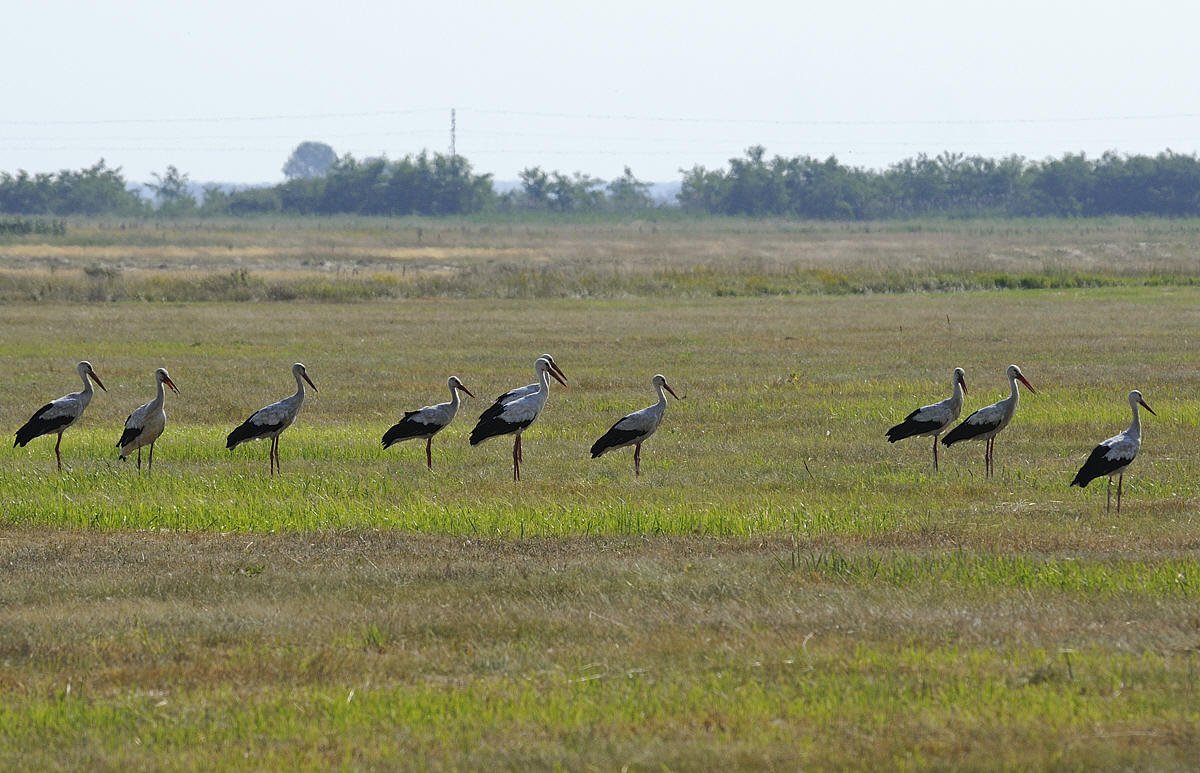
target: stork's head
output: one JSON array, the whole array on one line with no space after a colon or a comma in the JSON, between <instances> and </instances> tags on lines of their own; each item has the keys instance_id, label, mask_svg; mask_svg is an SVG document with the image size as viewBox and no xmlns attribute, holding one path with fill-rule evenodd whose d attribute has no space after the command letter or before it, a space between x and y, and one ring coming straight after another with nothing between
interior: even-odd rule
<instances>
[{"instance_id":1,"label":"stork's head","mask_svg":"<svg viewBox=\"0 0 1200 773\"><path fill-rule=\"evenodd\" d=\"M179 390L170 377L166 369L161 367L156 370L155 374L157 382L167 384L174 393L179 394Z\"/></svg>"},{"instance_id":2,"label":"stork's head","mask_svg":"<svg viewBox=\"0 0 1200 773\"><path fill-rule=\"evenodd\" d=\"M565 374L557 364L552 356L548 353L540 356L539 359L545 360L548 364L551 372L555 374L559 377L560 382L565 384L566 377Z\"/></svg>"},{"instance_id":3,"label":"stork's head","mask_svg":"<svg viewBox=\"0 0 1200 773\"><path fill-rule=\"evenodd\" d=\"M311 386L315 393L319 391L308 375L305 366L301 363L298 362L293 364L292 369L294 375L297 379L301 378Z\"/></svg>"},{"instance_id":4,"label":"stork's head","mask_svg":"<svg viewBox=\"0 0 1200 773\"><path fill-rule=\"evenodd\" d=\"M535 362L535 371L540 377L543 372L548 374L564 386L568 386L564 376L561 376L553 362L545 357L540 357Z\"/></svg>"},{"instance_id":5,"label":"stork's head","mask_svg":"<svg viewBox=\"0 0 1200 773\"><path fill-rule=\"evenodd\" d=\"M965 380L965 371L960 367L956 367L953 372L953 383L961 386L964 394L968 392Z\"/></svg>"},{"instance_id":6,"label":"stork's head","mask_svg":"<svg viewBox=\"0 0 1200 773\"><path fill-rule=\"evenodd\" d=\"M1014 379L1018 380L1026 386L1030 391L1032 393L1036 394L1036 391L1030 383L1023 375L1019 367L1015 365L1010 365L1007 369L1007 375L1010 380Z\"/></svg>"},{"instance_id":7,"label":"stork's head","mask_svg":"<svg viewBox=\"0 0 1200 773\"><path fill-rule=\"evenodd\" d=\"M664 389L674 397L679 400L679 397L667 382L664 375L657 374L652 378L652 382L655 387Z\"/></svg>"},{"instance_id":8,"label":"stork's head","mask_svg":"<svg viewBox=\"0 0 1200 773\"><path fill-rule=\"evenodd\" d=\"M1157 415L1155 411L1145 402L1140 391L1135 389L1129 393L1128 398L1131 406L1141 405L1143 407L1153 415Z\"/></svg>"},{"instance_id":9,"label":"stork's head","mask_svg":"<svg viewBox=\"0 0 1200 773\"><path fill-rule=\"evenodd\" d=\"M448 380L448 385L451 390L460 390L464 392L469 396L473 398L476 397L465 386L457 376L451 376Z\"/></svg>"},{"instance_id":10,"label":"stork's head","mask_svg":"<svg viewBox=\"0 0 1200 773\"><path fill-rule=\"evenodd\" d=\"M80 361L77 366L77 371L82 379L90 377L102 390L107 391L102 382L95 372L89 361Z\"/></svg>"}]
</instances>

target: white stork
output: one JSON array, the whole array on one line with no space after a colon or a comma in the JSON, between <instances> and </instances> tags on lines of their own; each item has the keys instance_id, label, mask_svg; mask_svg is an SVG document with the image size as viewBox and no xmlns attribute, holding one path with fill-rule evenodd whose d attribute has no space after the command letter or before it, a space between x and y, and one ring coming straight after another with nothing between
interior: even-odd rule
<instances>
[{"instance_id":1,"label":"white stork","mask_svg":"<svg viewBox=\"0 0 1200 773\"><path fill-rule=\"evenodd\" d=\"M94 392L91 382L93 379L102 390L107 391L89 362L82 361L77 364L77 372L83 382L83 390L63 396L41 407L33 415L16 433L14 447L25 447L33 438L54 433L58 435L55 447L56 462L60 473L62 469L60 447L62 434L80 418L90 402Z\"/></svg>"},{"instance_id":2,"label":"white stork","mask_svg":"<svg viewBox=\"0 0 1200 773\"><path fill-rule=\"evenodd\" d=\"M382 438L382 444L385 449L396 443L413 438L426 438L427 467L432 470L431 444L433 437L452 422L460 405L459 391L465 392L468 396L475 397L456 376L451 376L448 381L451 397L451 401L423 407L417 410L405 412L401 420L386 431Z\"/></svg>"},{"instance_id":3,"label":"white stork","mask_svg":"<svg viewBox=\"0 0 1200 773\"><path fill-rule=\"evenodd\" d=\"M1122 492L1123 473L1134 460L1140 448L1141 436L1139 405L1146 408L1151 414L1156 415L1152 408L1144 401L1140 391L1134 390L1129 393L1128 398L1132 413L1131 423L1125 431L1105 440L1095 447L1086 461L1076 474L1070 485L1074 486L1085 487L1095 478L1103 476L1108 477L1108 492L1107 509L1111 509L1111 480L1114 475L1118 476L1117 504L1117 512L1120 512Z\"/></svg>"},{"instance_id":4,"label":"white stork","mask_svg":"<svg viewBox=\"0 0 1200 773\"><path fill-rule=\"evenodd\" d=\"M538 378L535 391L504 402L500 400L482 413L469 438L470 445L475 446L492 437L515 433L513 452L513 481L520 481L520 463L522 459L521 433L535 421L543 408L549 395L549 377L553 378L566 386L565 375L545 357L539 357L535 362L535 372Z\"/></svg>"},{"instance_id":5,"label":"white stork","mask_svg":"<svg viewBox=\"0 0 1200 773\"><path fill-rule=\"evenodd\" d=\"M591 458L597 458L610 451L631 445L635 446L634 458L635 476L640 476L640 454L642 443L656 431L662 421L667 405L665 390L678 400L679 398L661 374L655 374L652 379L652 384L658 393L658 401L653 405L628 414L619 420L601 437L590 447Z\"/></svg>"},{"instance_id":6,"label":"white stork","mask_svg":"<svg viewBox=\"0 0 1200 773\"><path fill-rule=\"evenodd\" d=\"M512 389L498 396L490 406L480 415L480 420L486 415L498 413L506 403L537 392L540 388L540 383L534 383ZM545 359L553 373L557 373L561 380L567 378L550 354L542 354L538 359Z\"/></svg>"},{"instance_id":7,"label":"white stork","mask_svg":"<svg viewBox=\"0 0 1200 773\"><path fill-rule=\"evenodd\" d=\"M1010 383L1010 396L1004 399L975 411L943 438L942 443L948 446L964 440L985 440L985 475L990 478L994 471L994 437L1010 423L1018 404L1018 380L1036 395L1036 391L1024 376L1017 365L1009 365L1006 372Z\"/></svg>"},{"instance_id":8,"label":"white stork","mask_svg":"<svg viewBox=\"0 0 1200 773\"><path fill-rule=\"evenodd\" d=\"M904 421L890 428L886 434L889 443L916 436L932 436L934 468L938 470L938 439L940 434L957 419L962 409L963 397L967 390L965 382L965 372L961 367L953 370L952 395L948 398L936 403L920 407L909 414Z\"/></svg>"},{"instance_id":9,"label":"white stork","mask_svg":"<svg viewBox=\"0 0 1200 773\"><path fill-rule=\"evenodd\" d=\"M303 364L295 362L291 368L297 384L297 391L292 395L257 411L227 436L227 449L231 450L241 443L251 440L271 438L270 454L271 474L280 469L278 454L278 439L280 434L293 423L302 405L305 396L304 383L306 382L317 392L317 388L309 377Z\"/></svg>"},{"instance_id":10,"label":"white stork","mask_svg":"<svg viewBox=\"0 0 1200 773\"><path fill-rule=\"evenodd\" d=\"M134 410L126 419L123 433L115 445L120 449L119 457L123 462L136 448L137 452L137 469L141 470L141 447L149 445L148 469L152 470L154 445L164 430L166 421L164 405L165 395L164 384L177 394L180 392L164 368L158 368L155 372L157 391L154 399Z\"/></svg>"}]
</instances>

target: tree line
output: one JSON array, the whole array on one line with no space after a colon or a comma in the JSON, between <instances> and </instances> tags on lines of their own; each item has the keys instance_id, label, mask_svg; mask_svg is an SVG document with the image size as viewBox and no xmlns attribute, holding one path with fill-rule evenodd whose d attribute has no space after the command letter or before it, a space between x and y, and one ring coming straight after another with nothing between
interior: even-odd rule
<instances>
[{"instance_id":1,"label":"tree line","mask_svg":"<svg viewBox=\"0 0 1200 773\"><path fill-rule=\"evenodd\" d=\"M1075 153L1035 162L1014 155L997 159L953 153L909 158L878 171L846 165L834 158L768 156L763 146L754 146L719 170L697 166L683 171L676 203L659 202L627 166L620 177L607 181L584 174L525 168L515 189L499 193L490 174L476 174L465 156L423 152L398 159L339 157L324 143L301 143L284 168L289 179L279 185L230 190L211 185L198 196L188 176L172 166L148 185L153 203L131 190L120 169L108 167L103 160L86 169L53 173L0 173L0 212L19 215L246 215L265 214L454 215L484 212L619 213L674 207L698 214L768 216L847 220L928 216L1009 216L1200 215L1200 158L1166 150L1154 156L1106 153L1096 159Z\"/></svg>"}]
</instances>

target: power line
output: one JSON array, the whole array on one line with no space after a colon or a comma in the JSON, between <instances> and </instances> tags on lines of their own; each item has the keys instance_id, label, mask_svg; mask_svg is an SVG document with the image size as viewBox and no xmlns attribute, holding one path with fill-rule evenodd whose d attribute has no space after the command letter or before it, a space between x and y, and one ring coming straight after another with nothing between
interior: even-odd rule
<instances>
[{"instance_id":1,"label":"power line","mask_svg":"<svg viewBox=\"0 0 1200 773\"><path fill-rule=\"evenodd\" d=\"M491 115L569 119L687 123L766 125L858 126L935 125L958 125L1079 123L1086 122L1171 120L1200 118L1200 113L1186 113L1151 115L1122 115L1045 118L989 118L967 119L896 119L840 120L814 119L789 120L781 119L733 119L694 117L644 116L625 114L582 114L528 111L472 109L476 113Z\"/></svg>"},{"instance_id":2,"label":"power line","mask_svg":"<svg viewBox=\"0 0 1200 773\"><path fill-rule=\"evenodd\" d=\"M207 123L329 119L396 116L435 112L440 112L443 108L413 108L415 109L340 113L281 114L275 115L196 117L138 118L63 120L0 120L0 125L49 126L90 125Z\"/></svg>"},{"instance_id":3,"label":"power line","mask_svg":"<svg viewBox=\"0 0 1200 773\"><path fill-rule=\"evenodd\" d=\"M737 125L826 126L975 125L997 125L1187 120L1200 118L1199 113L1139 114L1051 117L994 117L955 119L805 119L727 118L625 114L583 113L466 108L466 110L482 115L580 120L623 121ZM0 126L63 126L255 122L391 117L418 114L441 113L447 108L424 107L399 110L234 116L149 117L135 118L51 120L32 119L18 120L0 120Z\"/></svg>"}]
</instances>

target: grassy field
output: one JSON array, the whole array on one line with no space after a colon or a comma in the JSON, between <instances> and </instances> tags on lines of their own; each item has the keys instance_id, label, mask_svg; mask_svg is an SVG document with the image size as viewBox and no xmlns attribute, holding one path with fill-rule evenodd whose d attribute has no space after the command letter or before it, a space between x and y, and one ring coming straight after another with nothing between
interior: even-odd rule
<instances>
[{"instance_id":1,"label":"grassy field","mask_svg":"<svg viewBox=\"0 0 1200 773\"><path fill-rule=\"evenodd\" d=\"M166 247L149 242L150 229L89 223L66 241L0 242L0 425L14 430L45 400L75 389L74 362L87 357L108 386L64 440L65 474L55 474L51 438L0 453L0 765L120 767L717 767L1191 767L1200 752L1196 651L1200 647L1199 370L1190 356L1200 335L1200 288L1190 286L1200 242L1192 221L903 225L875 229L773 223L521 225L370 222L316 226L173 227ZM257 249L285 286L310 274L283 253L347 249L381 253L440 228L444 240L480 251L475 282L505 274L503 250L525 248L548 280L521 298L455 284L349 302L204 300L203 279L228 274L231 263L195 264L194 250L227 239L235 251ZM465 438L481 399L435 442L432 474L417 443L382 451L378 438L403 410L446 399L445 377L455 373L482 398L531 380L533 358L552 351L570 378L526 437L522 482L512 483L508 441L468 448ZM914 407L948 394L951 368L967 369L967 411L1003 396L1010 361L1037 386L996 444L997 477L984 481L981 444L945 450L935 476L924 439L889 446L882 433ZM787 285L786 292L742 292L757 259L768 278L794 269L922 278L935 258L947 276L1095 276L1097 286L882 294ZM1127 478L1123 513L1105 513L1102 481L1082 491L1065 486L1093 445L1128 424L1125 393L1136 386L1160 415L1144 416L1144 452ZM292 392L290 362L303 360L320 390L280 441L284 475L269 480L264 443L224 451L223 436L252 410ZM586 449L620 414L650 403L653 373L662 371L685 399L672 403L635 480L629 451L590 461ZM164 364L184 393L168 397L169 424L151 477L114 458L123 416L152 395L152 370ZM70 284L106 254L139 255L106 280L120 287L137 271L190 272L179 302L73 300ZM705 274L704 284L677 286L606 280L593 294L568 291L592 253L635 276ZM20 273L51 271L30 255L78 249L39 303L19 294ZM164 269L130 268L159 250ZM334 286L358 280L336 271L320 280Z\"/></svg>"}]
</instances>

